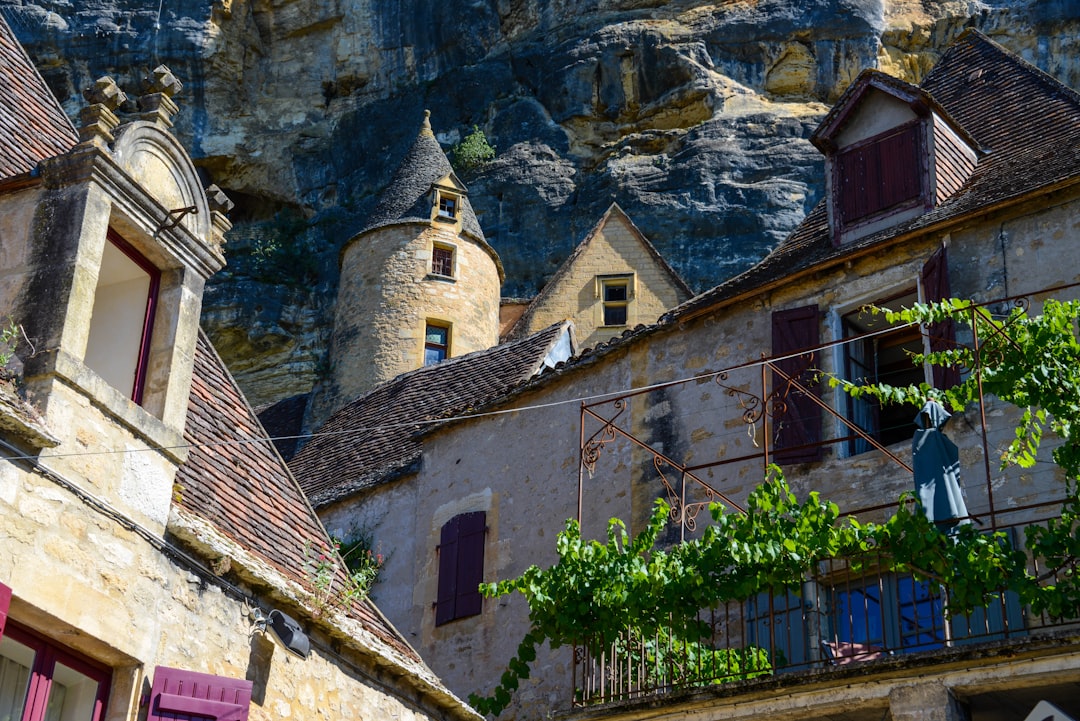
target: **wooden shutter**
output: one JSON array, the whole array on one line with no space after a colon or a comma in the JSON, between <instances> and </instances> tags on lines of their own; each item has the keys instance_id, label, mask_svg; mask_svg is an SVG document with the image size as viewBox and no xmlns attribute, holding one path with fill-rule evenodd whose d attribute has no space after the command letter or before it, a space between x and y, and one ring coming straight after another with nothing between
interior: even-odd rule
<instances>
[{"instance_id":1,"label":"wooden shutter","mask_svg":"<svg viewBox=\"0 0 1080 721\"><path fill-rule=\"evenodd\" d=\"M458 539L461 516L455 516L442 527L438 555L439 569L436 608L436 626L443 624L456 619Z\"/></svg>"},{"instance_id":2,"label":"wooden shutter","mask_svg":"<svg viewBox=\"0 0 1080 721\"><path fill-rule=\"evenodd\" d=\"M822 424L821 408L806 392L791 388L779 373L773 373L773 392L781 394L777 399L787 407L772 419L772 460L780 465L820 460L821 450L820 444ZM772 316L772 356L784 356L815 347L820 344L819 315L817 304L775 312ZM775 361L777 368L806 387L813 396L818 397L820 392L816 385L811 386L813 375L810 369L816 364L815 354L807 353Z\"/></svg>"},{"instance_id":3,"label":"wooden shutter","mask_svg":"<svg viewBox=\"0 0 1080 721\"><path fill-rule=\"evenodd\" d=\"M837 161L841 218L846 225L904 202L914 200L920 196L922 171L919 159L919 125L914 123L900 131L859 144L838 154Z\"/></svg>"},{"instance_id":4,"label":"wooden shutter","mask_svg":"<svg viewBox=\"0 0 1080 721\"><path fill-rule=\"evenodd\" d=\"M439 549L439 572L436 608L436 626L456 619L479 614L482 609L482 598L478 588L483 579L484 544L486 531L486 512L480 511L455 516L442 527Z\"/></svg>"},{"instance_id":5,"label":"wooden shutter","mask_svg":"<svg viewBox=\"0 0 1080 721\"><path fill-rule=\"evenodd\" d=\"M936 302L951 297L948 275L948 266L946 248L942 247L922 266L921 281L923 288L923 297L926 302ZM929 346L932 353L956 347L955 332L955 322L951 319L928 325ZM943 367L935 365L932 369L933 387L941 389L952 387L960 383L960 371L955 366Z\"/></svg>"},{"instance_id":6,"label":"wooden shutter","mask_svg":"<svg viewBox=\"0 0 1080 721\"><path fill-rule=\"evenodd\" d=\"M251 681L217 676L178 669L158 666L155 670L147 721L190 720L209 718L219 721L247 721L253 686Z\"/></svg>"},{"instance_id":7,"label":"wooden shutter","mask_svg":"<svg viewBox=\"0 0 1080 721\"><path fill-rule=\"evenodd\" d=\"M4 634L4 630L8 616L12 594L12 589L4 584L0 582L0 639L2 639Z\"/></svg>"}]
</instances>

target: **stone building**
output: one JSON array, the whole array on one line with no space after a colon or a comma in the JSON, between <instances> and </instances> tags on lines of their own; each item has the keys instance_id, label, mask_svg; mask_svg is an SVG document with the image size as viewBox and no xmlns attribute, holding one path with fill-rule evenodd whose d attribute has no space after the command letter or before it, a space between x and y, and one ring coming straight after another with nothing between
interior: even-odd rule
<instances>
[{"instance_id":1,"label":"stone building","mask_svg":"<svg viewBox=\"0 0 1080 721\"><path fill-rule=\"evenodd\" d=\"M540 293L523 310L520 318L507 333L514 337L538 331L560 320L572 319L579 347L591 347L614 337L638 325L654 323L664 312L689 299L694 294L618 205L614 203L548 281Z\"/></svg>"},{"instance_id":2,"label":"stone building","mask_svg":"<svg viewBox=\"0 0 1080 721\"><path fill-rule=\"evenodd\" d=\"M344 593L346 576L321 524L198 324L204 284L225 263L222 247L229 201L215 188L204 190L191 160L170 131L179 83L163 65L155 70L134 114L121 114L126 95L106 77L89 90L78 130L68 120L6 25L0 22L0 313L9 325L0 350L7 364L0 385L0 717L7 719L324 718L477 719L476 715L449 691L373 604L357 593Z\"/></svg>"},{"instance_id":3,"label":"stone building","mask_svg":"<svg viewBox=\"0 0 1080 721\"><path fill-rule=\"evenodd\" d=\"M466 599L471 581L509 578L554 560L554 536L568 518L581 518L585 537L600 537L612 515L638 526L661 495L677 508L671 540L694 533L705 502L721 498L733 509L761 482L767 461L780 462L799 495L815 490L861 518L882 518L912 484L910 446L915 409L874 408L812 381L811 368L846 377L948 383L948 378L911 364L905 352L975 339L959 331L953 340L940 329L892 327L859 312L868 303L891 305L958 295L999 309L1017 299L1037 305L1045 297L1076 298L1080 271L1080 96L978 33L970 30L958 39L917 87L869 70L853 83L812 137L824 158L830 192L794 232L757 266L665 313L656 323L626 333L493 396L481 395L438 423L420 425L410 406L398 415L389 401L361 424L410 425L409 446L391 445L375 467L364 464L364 444L351 445L348 422L334 430L343 440L333 463L320 467L315 456L297 455L292 465L328 526L343 533L363 532L394 552L376 597L391 599L389 614L457 693L490 691L529 625L522 599ZM784 591L718 609L716 648L765 648L774 674L735 683L681 683L674 675L638 682L619 658L591 659L568 648L542 649L507 715L536 719L550 710L566 710L571 718L973 719L1022 719L1043 699L1077 715L1080 632L1075 622L1036 615L1007 595L970 617L945 618L939 592L903 574L852 573L842 568L824 568L795 593ZM971 516L1016 535L1060 506L1064 481L1052 464L996 470L995 453L1012 435L1017 411L991 398L957 417L949 433L959 449L963 490Z\"/></svg>"}]
</instances>

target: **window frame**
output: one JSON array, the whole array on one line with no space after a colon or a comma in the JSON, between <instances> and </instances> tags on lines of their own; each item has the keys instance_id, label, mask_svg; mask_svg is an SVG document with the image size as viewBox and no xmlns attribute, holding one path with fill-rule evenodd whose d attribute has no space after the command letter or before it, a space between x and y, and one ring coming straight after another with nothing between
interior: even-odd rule
<instances>
[{"instance_id":1,"label":"window frame","mask_svg":"<svg viewBox=\"0 0 1080 721\"><path fill-rule=\"evenodd\" d=\"M460 216L461 210L461 195L442 189L438 189L436 193L435 204L435 215L436 219L446 221L457 221ZM449 206L449 210L446 210L446 206Z\"/></svg>"},{"instance_id":2,"label":"window frame","mask_svg":"<svg viewBox=\"0 0 1080 721\"><path fill-rule=\"evenodd\" d=\"M425 323L424 332L422 365L426 367L443 361L451 357L452 331L452 323L429 319ZM445 332L445 342L441 344L429 340L429 334L432 329L439 329ZM441 357L435 360L429 360L428 355L428 351L441 351Z\"/></svg>"},{"instance_id":3,"label":"window frame","mask_svg":"<svg viewBox=\"0 0 1080 721\"><path fill-rule=\"evenodd\" d=\"M432 246L430 267L429 271L431 275L439 279L452 279L456 277L457 248L453 245L448 243L434 242ZM448 256L439 260L439 254L448 254ZM440 266L446 266L447 272L442 272Z\"/></svg>"},{"instance_id":4,"label":"window frame","mask_svg":"<svg viewBox=\"0 0 1080 721\"><path fill-rule=\"evenodd\" d=\"M94 706L89 721L102 721L105 717L112 678L112 669L96 662L69 648L60 645L48 638L8 618L2 635L34 650L34 657L27 686L27 691L20 721L44 721L57 664L61 664L97 683L97 691L93 702Z\"/></svg>"},{"instance_id":5,"label":"window frame","mask_svg":"<svg viewBox=\"0 0 1080 721\"><path fill-rule=\"evenodd\" d=\"M633 273L623 273L625 274L603 275L596 276L596 295L600 302L600 326L606 328L616 328L629 326L631 322L631 303L634 296L634 285L635 277ZM608 311L621 311L624 321L620 323L609 323ZM608 289L624 289L623 298L608 299Z\"/></svg>"},{"instance_id":6,"label":"window frame","mask_svg":"<svg viewBox=\"0 0 1080 721\"><path fill-rule=\"evenodd\" d=\"M158 311L162 277L162 271L148 259L130 242L110 225L106 235L106 243L112 246L149 277L148 287L135 362L134 375L131 388L116 388L137 405L142 406L147 382L155 318ZM95 287L94 309L96 307L101 285ZM93 341L92 337L87 338L87 353ZM87 365L94 371L100 373L93 365Z\"/></svg>"}]
</instances>

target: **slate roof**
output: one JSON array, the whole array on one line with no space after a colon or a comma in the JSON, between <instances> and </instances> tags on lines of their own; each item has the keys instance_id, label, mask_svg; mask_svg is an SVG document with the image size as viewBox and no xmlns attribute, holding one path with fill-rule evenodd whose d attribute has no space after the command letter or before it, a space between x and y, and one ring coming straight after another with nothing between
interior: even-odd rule
<instances>
[{"instance_id":1,"label":"slate roof","mask_svg":"<svg viewBox=\"0 0 1080 721\"><path fill-rule=\"evenodd\" d=\"M77 132L4 19L0 15L0 179L31 172L41 160L61 154L71 149L79 140Z\"/></svg>"},{"instance_id":2,"label":"slate roof","mask_svg":"<svg viewBox=\"0 0 1080 721\"><path fill-rule=\"evenodd\" d=\"M996 206L1021 201L1037 192L1080 182L1080 95L971 28L953 43L919 86L986 151L971 176L956 194L921 216L837 248L831 242L825 200L821 201L787 239L755 267L675 308L660 319L661 324L685 319L738 297L856 255L984 213Z\"/></svg>"},{"instance_id":3,"label":"slate roof","mask_svg":"<svg viewBox=\"0 0 1080 721\"><path fill-rule=\"evenodd\" d=\"M255 409L258 418L280 454L287 462L295 454L302 429L303 418L310 394L298 394Z\"/></svg>"},{"instance_id":4,"label":"slate roof","mask_svg":"<svg viewBox=\"0 0 1080 721\"><path fill-rule=\"evenodd\" d=\"M527 328L535 312L555 291L559 281L568 274L579 257L584 254L595 237L612 217L616 216L624 220L633 234L654 260L659 268L667 274L671 281L686 298L693 297L693 292L690 288L641 231L637 227L621 207L613 202L604 214L575 249L560 266L525 310L522 316L507 333L507 337L514 338L516 334Z\"/></svg>"},{"instance_id":5,"label":"slate roof","mask_svg":"<svg viewBox=\"0 0 1080 721\"><path fill-rule=\"evenodd\" d=\"M425 118L416 139L395 172L389 184L379 198L367 224L358 235L389 225L414 222L427 223L431 221L431 203L430 192L433 184L454 172L450 163L433 133L428 119L429 111L425 111ZM460 208L462 232L488 247L481 228L467 196L462 194ZM456 181L463 189L465 185L454 175Z\"/></svg>"},{"instance_id":6,"label":"slate roof","mask_svg":"<svg viewBox=\"0 0 1080 721\"><path fill-rule=\"evenodd\" d=\"M418 434L426 422L458 415L497 399L538 372L545 357L568 328L569 323L561 322L528 337L448 360L403 374L385 383L336 412L290 462L290 466L314 506L320 508L379 484L412 467L421 457L422 445Z\"/></svg>"},{"instance_id":7,"label":"slate roof","mask_svg":"<svg viewBox=\"0 0 1080 721\"><path fill-rule=\"evenodd\" d=\"M191 445L189 456L177 474L176 504L212 523L219 531L271 565L288 578L309 588L310 582L304 569L306 544L329 545L328 536L293 476L266 436L265 431L206 336L201 332L197 341L194 370L184 439ZM409 659L420 661L418 656L368 600L354 605L349 613L371 633Z\"/></svg>"}]
</instances>

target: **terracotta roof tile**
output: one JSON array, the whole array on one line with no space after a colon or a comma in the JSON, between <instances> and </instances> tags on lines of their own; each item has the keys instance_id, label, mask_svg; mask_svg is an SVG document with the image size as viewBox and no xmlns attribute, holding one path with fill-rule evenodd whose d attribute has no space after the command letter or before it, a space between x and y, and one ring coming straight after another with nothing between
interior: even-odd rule
<instances>
[{"instance_id":1,"label":"terracotta roof tile","mask_svg":"<svg viewBox=\"0 0 1080 721\"><path fill-rule=\"evenodd\" d=\"M422 448L418 434L423 428L422 423L461 414L498 398L539 371L543 360L566 330L566 322L553 325L529 337L411 371L385 383L336 412L289 463L313 505L321 507L373 486L407 469L419 460Z\"/></svg>"},{"instance_id":2,"label":"terracotta roof tile","mask_svg":"<svg viewBox=\"0 0 1080 721\"><path fill-rule=\"evenodd\" d=\"M177 504L213 524L218 530L270 564L288 578L310 588L310 581L304 568L306 544L329 546L327 534L291 473L266 436L265 431L204 333L199 336L184 439L191 445L188 458L178 472ZM350 612L371 633L408 658L418 661L418 656L368 600L354 605Z\"/></svg>"},{"instance_id":3,"label":"terracotta roof tile","mask_svg":"<svg viewBox=\"0 0 1080 721\"><path fill-rule=\"evenodd\" d=\"M31 172L41 160L66 152L79 142L78 134L2 16L0 16L0 179Z\"/></svg>"}]
</instances>

